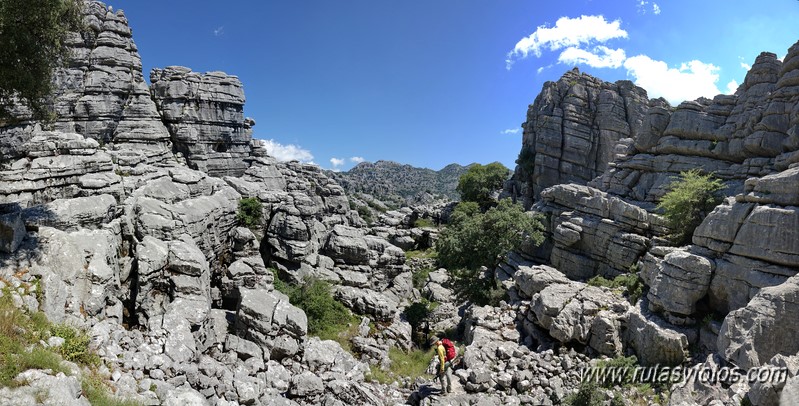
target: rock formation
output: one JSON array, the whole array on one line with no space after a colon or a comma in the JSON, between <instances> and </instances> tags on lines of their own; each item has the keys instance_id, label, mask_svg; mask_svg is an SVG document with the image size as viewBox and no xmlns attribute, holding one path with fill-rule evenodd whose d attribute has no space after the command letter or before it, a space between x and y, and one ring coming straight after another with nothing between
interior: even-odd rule
<instances>
[{"instance_id":1,"label":"rock formation","mask_svg":"<svg viewBox=\"0 0 799 406\"><path fill-rule=\"evenodd\" d=\"M772 404L799 391L796 333L799 284L799 43L791 47L783 63L767 52L759 56L736 94L669 105L626 81L611 84L575 71L547 84L528 112L519 164L506 192L546 216L546 243L509 254L496 269L484 271L508 291L506 300L493 307L455 302L451 272L422 257L407 261L404 250L430 248L440 229L418 219L444 223L453 205L425 200L423 206L390 210L372 196L347 197L347 187L384 178L373 167L398 169L393 163L359 164L355 182L304 163L278 163L252 137L253 121L243 117L244 91L238 78L219 72L200 74L179 66L151 71L151 89L144 84L140 58L124 15L92 0L85 5L86 31L69 37L76 59L56 74L55 121L51 126L32 121L19 110L20 123L0 129L0 287L13 305L86 330L104 365L96 371L122 396L147 404L269 405L274 404L558 404L580 388L581 371L606 356L636 355L641 364L756 367L773 366L789 371L785 381L726 386L695 383L672 387L672 404L702 404L722 397L721 404L739 404L744 396L757 405ZM423 299L439 303L426 319L435 331L460 328L464 337L463 367L456 371L456 391L449 399L436 395L425 380L389 385L368 381L370 369L389 365L388 348L410 349L413 330L404 308ZM704 219L687 247L668 246L668 227L654 206L676 174L698 166L724 179L726 199ZM275 288L275 276L296 283L313 277L332 283L334 296L362 318L350 340L352 354L336 342L308 336L308 316ZM30 369L17 377L20 387L0 389L0 403L49 401L80 405L88 404L80 388L80 366L63 362L72 375ZM361 192L403 195L433 184L435 191L450 190L462 167L449 166L437 174L403 167L398 183ZM627 289L596 286L598 281L637 272L645 287L640 298ZM245 197L262 204L261 221L250 229L239 225L239 203ZM58 346L58 340L43 341L36 346Z\"/></svg>"}]
</instances>

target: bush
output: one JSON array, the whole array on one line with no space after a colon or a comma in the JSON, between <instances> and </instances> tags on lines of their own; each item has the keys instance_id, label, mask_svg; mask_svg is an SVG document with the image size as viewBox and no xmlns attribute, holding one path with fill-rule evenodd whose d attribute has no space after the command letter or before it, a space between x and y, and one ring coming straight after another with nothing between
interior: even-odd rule
<instances>
[{"instance_id":1,"label":"bush","mask_svg":"<svg viewBox=\"0 0 799 406\"><path fill-rule=\"evenodd\" d=\"M543 227L538 217L526 214L521 206L513 203L508 199L504 199L484 213L480 212L475 202L462 202L455 209L451 217L451 223L441 234L437 242L438 260L442 266L451 270L455 274L454 285L456 294L460 300L468 300L480 304L490 303L493 295L491 291L494 287L493 278L481 277L480 268L485 267L492 270L498 265L504 255L511 251L519 249L521 245L529 241L537 245L543 241Z\"/></svg>"},{"instance_id":2,"label":"bush","mask_svg":"<svg viewBox=\"0 0 799 406\"><path fill-rule=\"evenodd\" d=\"M628 300L632 304L636 304L643 294L644 284L640 277L635 273L617 275L613 280L609 280L603 277L598 275L588 280L588 286L605 287L612 289L622 289L626 295Z\"/></svg>"},{"instance_id":3,"label":"bush","mask_svg":"<svg viewBox=\"0 0 799 406\"><path fill-rule=\"evenodd\" d=\"M423 268L418 270L417 270L412 273L412 283L414 288L418 289L422 289L427 282L429 274L433 270L430 268Z\"/></svg>"},{"instance_id":4,"label":"bush","mask_svg":"<svg viewBox=\"0 0 799 406\"><path fill-rule=\"evenodd\" d=\"M710 211L721 202L722 198L718 192L724 188L724 183L709 174L704 175L698 170L691 170L686 172L682 172L679 179L671 183L669 187L670 191L662 197L657 207L662 210L672 233L670 238L674 244L681 245L688 244L694 231Z\"/></svg>"},{"instance_id":5,"label":"bush","mask_svg":"<svg viewBox=\"0 0 799 406\"><path fill-rule=\"evenodd\" d=\"M238 221L243 225L249 228L251 228L259 226L262 216L263 207L259 199L254 197L240 199L237 216Z\"/></svg>"},{"instance_id":6,"label":"bush","mask_svg":"<svg viewBox=\"0 0 799 406\"><path fill-rule=\"evenodd\" d=\"M456 190L460 193L462 201L468 201L477 203L481 208L485 209L494 204L491 194L495 191L502 188L504 182L509 177L510 170L500 163L496 162L484 166L479 164L472 165L460 178Z\"/></svg>"},{"instance_id":7,"label":"bush","mask_svg":"<svg viewBox=\"0 0 799 406\"><path fill-rule=\"evenodd\" d=\"M534 162L535 154L533 150L529 147L523 146L515 162L519 167L523 174L529 177L532 177L534 170L535 163Z\"/></svg>"},{"instance_id":8,"label":"bush","mask_svg":"<svg viewBox=\"0 0 799 406\"><path fill-rule=\"evenodd\" d=\"M577 392L565 398L562 404L574 406L603 406L605 397L603 393L599 391L599 389L597 385L593 383L582 383Z\"/></svg>"},{"instance_id":9,"label":"bush","mask_svg":"<svg viewBox=\"0 0 799 406\"><path fill-rule=\"evenodd\" d=\"M99 365L100 361L99 356L89 349L90 337L85 332L76 330L75 328L67 325L54 325L51 330L53 336L60 337L65 340L62 346L58 349L63 358L70 361L86 365Z\"/></svg>"},{"instance_id":10,"label":"bush","mask_svg":"<svg viewBox=\"0 0 799 406\"><path fill-rule=\"evenodd\" d=\"M423 298L421 301L413 303L405 309L404 313L408 322L412 328L411 335L413 341L417 344L422 344L423 338L419 339L421 335L418 330L420 326L429 315L433 308L430 302Z\"/></svg>"},{"instance_id":11,"label":"bush","mask_svg":"<svg viewBox=\"0 0 799 406\"><path fill-rule=\"evenodd\" d=\"M291 285L279 279L277 271L273 269L275 289L287 295L291 303L305 312L308 322L308 334L317 336L323 339L337 339L339 333L349 328L356 320L350 311L340 302L333 297L330 283L310 277L301 285Z\"/></svg>"},{"instance_id":12,"label":"bush","mask_svg":"<svg viewBox=\"0 0 799 406\"><path fill-rule=\"evenodd\" d=\"M360 217L369 225L371 225L374 221L373 215L372 214L372 210L370 210L368 206L360 206L356 209Z\"/></svg>"},{"instance_id":13,"label":"bush","mask_svg":"<svg viewBox=\"0 0 799 406\"><path fill-rule=\"evenodd\" d=\"M627 386L633 384L634 373L638 363L637 357L633 355L628 357L620 356L607 360L601 360L597 362L596 367L601 369L604 368L609 370L624 371L620 381L614 383L608 375L604 381L600 382L601 386L608 388L612 387L616 385L623 386Z\"/></svg>"}]
</instances>

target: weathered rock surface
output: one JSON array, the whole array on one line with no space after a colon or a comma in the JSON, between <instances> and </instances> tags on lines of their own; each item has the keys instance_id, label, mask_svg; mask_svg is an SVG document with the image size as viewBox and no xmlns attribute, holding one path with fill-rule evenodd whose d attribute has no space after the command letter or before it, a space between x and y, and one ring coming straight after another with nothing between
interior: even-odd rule
<instances>
[{"instance_id":1,"label":"weathered rock surface","mask_svg":"<svg viewBox=\"0 0 799 406\"><path fill-rule=\"evenodd\" d=\"M185 156L190 167L200 170L214 176L241 176L249 165L244 159L250 156L251 128L254 124L252 120L243 118L243 108L245 99L242 85L238 78L221 72L196 73L187 68L174 66L163 69L153 69L150 73L151 93L160 114L168 128L175 148Z\"/></svg>"},{"instance_id":2,"label":"weathered rock surface","mask_svg":"<svg viewBox=\"0 0 799 406\"><path fill-rule=\"evenodd\" d=\"M662 121L656 119L651 122L647 113L650 105L659 107L664 103L657 100L649 101L644 90L628 81L621 81L611 84L581 73L575 69L566 73L556 82L547 82L533 104L528 109L526 122L522 124L523 134L521 157L524 162L516 168L514 185L528 208L544 189L562 183L585 184L604 172L614 156L614 147L619 140L626 138L635 138Z\"/></svg>"},{"instance_id":3,"label":"weathered rock surface","mask_svg":"<svg viewBox=\"0 0 799 406\"><path fill-rule=\"evenodd\" d=\"M745 307L731 312L724 320L718 340L719 353L731 362L744 369L761 366L777 354L788 356L799 353L799 344L796 339L799 329L799 324L786 321L799 320L799 277L795 276L777 286L763 288Z\"/></svg>"}]
</instances>

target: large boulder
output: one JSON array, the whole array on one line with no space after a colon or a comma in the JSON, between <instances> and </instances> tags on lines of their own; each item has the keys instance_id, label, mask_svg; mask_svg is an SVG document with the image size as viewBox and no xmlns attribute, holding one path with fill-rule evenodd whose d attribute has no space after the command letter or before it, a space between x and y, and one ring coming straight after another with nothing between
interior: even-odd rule
<instances>
[{"instance_id":1,"label":"large boulder","mask_svg":"<svg viewBox=\"0 0 799 406\"><path fill-rule=\"evenodd\" d=\"M799 334L799 323L792 322L799 319L799 276L794 276L781 285L764 288L744 307L728 314L723 323L718 340L718 351L727 359L739 367L746 369L762 365L777 354L792 355L799 353L799 342L796 338Z\"/></svg>"},{"instance_id":2,"label":"large boulder","mask_svg":"<svg viewBox=\"0 0 799 406\"><path fill-rule=\"evenodd\" d=\"M688 356L690 342L696 340L696 334L692 334L691 330L681 329L670 325L656 315L649 313L644 306L645 301L640 301L637 306L633 307L628 315L627 326L624 336L625 343L634 350L640 362L645 365L678 365L685 361Z\"/></svg>"}]
</instances>

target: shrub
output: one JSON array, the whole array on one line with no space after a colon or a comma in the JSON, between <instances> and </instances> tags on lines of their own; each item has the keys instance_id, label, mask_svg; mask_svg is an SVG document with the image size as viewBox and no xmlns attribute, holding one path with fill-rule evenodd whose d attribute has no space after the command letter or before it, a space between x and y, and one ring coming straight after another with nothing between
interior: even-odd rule
<instances>
[{"instance_id":1,"label":"shrub","mask_svg":"<svg viewBox=\"0 0 799 406\"><path fill-rule=\"evenodd\" d=\"M459 299L472 301L479 304L490 303L494 286L493 278L481 276L480 268L485 267L492 270L498 265L504 255L510 251L517 250L523 244L530 240L537 245L543 241L543 228L539 217L526 214L521 206L513 203L508 199L504 199L484 213L480 213L475 203L471 202L460 203L453 212L450 225L442 232L437 243L438 258L441 265L455 273L454 287Z\"/></svg>"},{"instance_id":2,"label":"shrub","mask_svg":"<svg viewBox=\"0 0 799 406\"><path fill-rule=\"evenodd\" d=\"M677 245L683 245L689 243L694 230L699 226L706 215L716 206L720 203L722 199L718 192L724 188L724 183L709 174L703 175L698 169L680 173L680 178L670 184L669 191L661 199L657 207L662 210L671 231L670 239Z\"/></svg>"},{"instance_id":3,"label":"shrub","mask_svg":"<svg viewBox=\"0 0 799 406\"><path fill-rule=\"evenodd\" d=\"M490 207L494 202L490 195L496 190L501 189L510 172L509 169L500 163L496 162L484 166L479 164L472 165L460 178L456 189L460 193L462 201L476 202L484 209Z\"/></svg>"},{"instance_id":4,"label":"shrub","mask_svg":"<svg viewBox=\"0 0 799 406\"><path fill-rule=\"evenodd\" d=\"M612 289L622 289L626 295L628 300L632 304L636 304L643 294L644 284L640 277L635 273L617 275L613 280L609 280L603 277L598 275L588 280L588 286L605 287Z\"/></svg>"},{"instance_id":5,"label":"shrub","mask_svg":"<svg viewBox=\"0 0 799 406\"><path fill-rule=\"evenodd\" d=\"M259 199L254 197L240 199L239 203L237 217L239 223L245 226L251 228L259 226L262 216L263 207Z\"/></svg>"},{"instance_id":6,"label":"shrub","mask_svg":"<svg viewBox=\"0 0 799 406\"><path fill-rule=\"evenodd\" d=\"M418 289L422 289L427 282L429 274L433 270L430 268L423 268L418 270L417 270L412 273L412 283L414 288Z\"/></svg>"},{"instance_id":7,"label":"shrub","mask_svg":"<svg viewBox=\"0 0 799 406\"><path fill-rule=\"evenodd\" d=\"M368 206L358 206L357 211L362 219L367 222L368 225L371 225L374 221L373 215L372 214L372 210L370 210Z\"/></svg>"},{"instance_id":8,"label":"shrub","mask_svg":"<svg viewBox=\"0 0 799 406\"><path fill-rule=\"evenodd\" d=\"M338 339L339 333L348 329L356 320L350 311L340 302L333 297L331 285L324 281L313 278L306 279L302 285L292 285L280 280L277 271L273 269L275 289L289 296L290 303L304 311L308 321L308 334L317 336L323 339Z\"/></svg>"},{"instance_id":9,"label":"shrub","mask_svg":"<svg viewBox=\"0 0 799 406\"><path fill-rule=\"evenodd\" d=\"M599 391L598 386L593 383L582 383L577 392L565 398L563 402L564 404L574 406L603 406L605 397L603 393Z\"/></svg>"},{"instance_id":10,"label":"shrub","mask_svg":"<svg viewBox=\"0 0 799 406\"><path fill-rule=\"evenodd\" d=\"M534 160L535 154L533 150L529 147L523 146L515 162L519 167L523 174L530 177L533 175L535 163Z\"/></svg>"},{"instance_id":11,"label":"shrub","mask_svg":"<svg viewBox=\"0 0 799 406\"><path fill-rule=\"evenodd\" d=\"M423 339L419 339L419 334L418 329L424 320L429 316L432 309L431 303L425 299L420 300L422 301L415 302L406 308L404 312L407 320L412 329L411 334L412 340L418 344L420 344Z\"/></svg>"},{"instance_id":12,"label":"shrub","mask_svg":"<svg viewBox=\"0 0 799 406\"><path fill-rule=\"evenodd\" d=\"M99 365L100 361L99 357L94 352L90 351L89 346L90 338L85 332L76 330L73 326L63 325L54 325L51 330L53 336L64 338L65 341L61 347L59 347L59 352L66 360L87 365Z\"/></svg>"},{"instance_id":13,"label":"shrub","mask_svg":"<svg viewBox=\"0 0 799 406\"><path fill-rule=\"evenodd\" d=\"M607 360L601 360L597 362L596 367L602 369L602 368L610 370L620 371L624 371L619 381L619 379L615 382L611 379L610 375L606 376L604 381L600 382L601 386L608 388L618 385L623 386L631 385L633 382L635 368L638 366L638 361L636 356L633 355L628 357L620 356Z\"/></svg>"}]
</instances>

